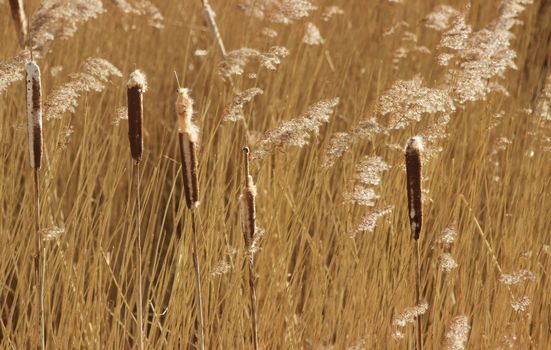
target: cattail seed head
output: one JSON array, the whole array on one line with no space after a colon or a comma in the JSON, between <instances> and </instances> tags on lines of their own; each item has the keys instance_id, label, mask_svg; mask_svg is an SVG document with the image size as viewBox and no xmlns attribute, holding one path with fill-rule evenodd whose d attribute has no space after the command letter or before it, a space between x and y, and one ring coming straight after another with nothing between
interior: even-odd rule
<instances>
[{"instance_id":1,"label":"cattail seed head","mask_svg":"<svg viewBox=\"0 0 551 350\"><path fill-rule=\"evenodd\" d=\"M416 240L420 239L419 238L422 226L422 195L421 188L422 172L421 154L423 150L422 139L420 136L415 136L409 140L405 152L405 156L407 179L407 190L409 215L412 237Z\"/></svg>"},{"instance_id":2,"label":"cattail seed head","mask_svg":"<svg viewBox=\"0 0 551 350\"><path fill-rule=\"evenodd\" d=\"M42 109L41 86L41 80L40 69L35 61L30 61L26 67L26 89L28 125L29 149L31 167L35 169L39 169L41 165L41 159L43 143L42 134Z\"/></svg>"},{"instance_id":3,"label":"cattail seed head","mask_svg":"<svg viewBox=\"0 0 551 350\"><path fill-rule=\"evenodd\" d=\"M196 143L198 140L198 130L197 126L193 123L192 119L193 113L193 105L194 101L189 95L189 89L183 88L179 88L178 91L178 95L176 103L176 111L178 119L178 129L179 133L183 133L187 132L192 140Z\"/></svg>"},{"instance_id":4,"label":"cattail seed head","mask_svg":"<svg viewBox=\"0 0 551 350\"><path fill-rule=\"evenodd\" d=\"M193 101L189 95L189 89L179 88L178 95L175 106L177 115L181 158L182 162L182 170L186 203L187 207L191 209L197 208L200 204L199 197L198 174L198 163L196 154L198 142L198 135L199 131L197 126L192 122L193 108Z\"/></svg>"},{"instance_id":5,"label":"cattail seed head","mask_svg":"<svg viewBox=\"0 0 551 350\"><path fill-rule=\"evenodd\" d=\"M138 163L142 160L141 159L143 148L143 138L142 140L143 132L143 93L147 91L147 83L146 78L143 72L139 70L135 70L131 74L127 84L128 121L129 125L129 133L128 133L130 144L132 158Z\"/></svg>"},{"instance_id":6,"label":"cattail seed head","mask_svg":"<svg viewBox=\"0 0 551 350\"><path fill-rule=\"evenodd\" d=\"M18 39L21 49L25 49L25 43L27 35L27 20L24 9L22 0L9 0L13 22L16 30Z\"/></svg>"},{"instance_id":7,"label":"cattail seed head","mask_svg":"<svg viewBox=\"0 0 551 350\"><path fill-rule=\"evenodd\" d=\"M257 191L252 177L249 172L249 147L243 147L245 162L245 186L240 197L240 205L242 220L242 226L246 248L251 252L252 245L254 241L256 230L256 197Z\"/></svg>"}]
</instances>

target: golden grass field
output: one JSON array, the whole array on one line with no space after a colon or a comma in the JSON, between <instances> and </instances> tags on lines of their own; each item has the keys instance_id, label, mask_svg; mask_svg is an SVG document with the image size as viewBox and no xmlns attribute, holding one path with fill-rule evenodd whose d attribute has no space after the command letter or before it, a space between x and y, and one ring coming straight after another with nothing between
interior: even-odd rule
<instances>
[{"instance_id":1,"label":"golden grass field","mask_svg":"<svg viewBox=\"0 0 551 350\"><path fill-rule=\"evenodd\" d=\"M340 98L329 118L303 147L279 147L251 165L251 173L257 186L256 219L264 233L254 258L255 267L259 348L268 349L416 349L416 321L402 312L415 305L415 257L408 216L404 148L409 138L420 133L427 141L423 170L424 222L420 240L422 299L429 307L421 317L425 349L549 349L551 345L551 217L551 109L551 78L546 80L551 62L551 4L545 0L463 1L311 0L318 8L286 25L247 15L236 0L210 0L227 53L245 47L265 52L277 45L290 51L272 71L252 61L241 74L224 79L219 72L221 56L199 1L152 0L164 17L161 30L148 24L152 11L139 16L144 1L103 1L103 12L77 25L71 36L59 29L39 57L44 101L59 87L73 80L88 57L104 58L120 70L122 76L111 75L97 91L82 92L74 109L43 120L44 154L40 177L40 224L46 253L44 294L45 336L47 349L125 349L138 347L136 248L137 233L135 180L125 121L117 111L126 104L126 81L136 67L147 75L148 90L144 95L144 151L140 165L142 214L141 229L145 349L182 349L195 344L195 281L191 250L191 215L184 202L175 107L177 83L174 72L195 101L193 118L200 129L198 160L201 205L197 210L206 349L252 349L247 260L238 201L245 182L242 147L248 145L254 154L267 131L303 114L319 100ZM17 78L0 90L0 349L32 348L37 334L36 284L33 257L36 252L35 197L27 143L25 81ZM8 1L0 0L0 77L14 73L5 63L20 52ZM335 133L350 132L372 117L381 126L360 134L331 166L324 163ZM245 105L242 122L224 121L224 112L237 93L256 86L264 91ZM426 16L443 3L458 11L437 30L427 26ZM374 157L384 162L383 169L367 181L356 173L358 164ZM318 27L325 42L313 46L302 42L308 22ZM463 17L472 30L462 34L448 30ZM30 23L41 4L38 0L24 2ZM375 226L356 233L357 225L370 213ZM482 76L482 89L469 98L463 98L476 89L467 78ZM78 13L52 21L62 28L78 17ZM448 67L438 64L442 51L454 56ZM46 0L61 7L86 0ZM441 43L445 34L459 42L453 49ZM344 11L329 18L323 13L332 5ZM456 234L452 243L441 238L448 227ZM477 67L468 74L461 74L470 62ZM120 11L125 2L137 13ZM375 190L370 194L354 192L355 188ZM494 57L483 49L495 44ZM271 38L265 27L278 32ZM393 90L401 82L415 82ZM85 79L71 88L88 85Z\"/></svg>"}]
</instances>

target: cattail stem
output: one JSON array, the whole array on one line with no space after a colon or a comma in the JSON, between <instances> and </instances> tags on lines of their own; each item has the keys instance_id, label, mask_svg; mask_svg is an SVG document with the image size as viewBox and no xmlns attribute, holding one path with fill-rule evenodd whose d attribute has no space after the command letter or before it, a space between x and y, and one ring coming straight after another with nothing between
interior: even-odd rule
<instances>
[{"instance_id":1,"label":"cattail stem","mask_svg":"<svg viewBox=\"0 0 551 350\"><path fill-rule=\"evenodd\" d=\"M416 302L418 306L421 302L421 273L420 250L420 245L419 240L422 227L422 220L423 216L422 209L422 192L421 188L422 178L422 170L421 153L423 148L421 137L412 137L408 143L405 152L405 156L407 183L408 211L412 237L414 241L416 260ZM417 350L423 350L423 332L421 319L421 315L417 315Z\"/></svg>"},{"instance_id":2,"label":"cattail stem","mask_svg":"<svg viewBox=\"0 0 551 350\"><path fill-rule=\"evenodd\" d=\"M244 147L245 177L245 185L241 201L242 209L243 231L246 250L248 250L249 290L251 314L251 323L253 346L254 350L258 350L258 338L257 313L256 306L257 302L255 284L254 251L253 243L254 244L256 229L256 206L255 202L256 190L253 180L250 174L250 152L248 147Z\"/></svg>"},{"instance_id":3,"label":"cattail stem","mask_svg":"<svg viewBox=\"0 0 551 350\"><path fill-rule=\"evenodd\" d=\"M38 312L37 319L38 330L37 335L37 344L39 349L45 349L45 333L44 310L44 282L45 270L44 266L45 258L45 252L42 243L42 235L40 229L40 179L39 168L35 168L34 171L35 205L35 219L36 241L35 270L35 276L37 285L36 298L36 303Z\"/></svg>"},{"instance_id":4,"label":"cattail stem","mask_svg":"<svg viewBox=\"0 0 551 350\"><path fill-rule=\"evenodd\" d=\"M421 304L421 270L420 255L420 251L419 240L416 240L415 242L416 250L415 248L416 254L416 304L419 305ZM417 339L418 349L421 350L423 349L423 336L422 338L423 330L421 316L423 315L417 315Z\"/></svg>"},{"instance_id":5,"label":"cattail stem","mask_svg":"<svg viewBox=\"0 0 551 350\"><path fill-rule=\"evenodd\" d=\"M144 350L144 337L143 314L143 300L142 289L143 285L142 280L142 255L141 232L141 220L142 216L141 199L141 184L140 163L138 162L134 165L134 169L136 180L136 196L137 218L137 228L136 265L138 280L138 305L137 305L139 333L139 346L140 350Z\"/></svg>"},{"instance_id":6,"label":"cattail stem","mask_svg":"<svg viewBox=\"0 0 551 350\"><path fill-rule=\"evenodd\" d=\"M192 209L191 213L192 221L192 256L194 268L196 283L197 312L198 319L199 323L199 337L198 337L200 349L203 350L205 349L204 321L203 312L203 303L201 282L200 267L198 256L197 231L197 226L195 209Z\"/></svg>"},{"instance_id":7,"label":"cattail stem","mask_svg":"<svg viewBox=\"0 0 551 350\"><path fill-rule=\"evenodd\" d=\"M254 259L252 256L249 260L249 285L251 312L251 324L253 335L252 333L253 343L253 349L258 350L258 342L257 319L257 312L256 308L257 300L256 296L255 279Z\"/></svg>"},{"instance_id":8,"label":"cattail stem","mask_svg":"<svg viewBox=\"0 0 551 350\"><path fill-rule=\"evenodd\" d=\"M197 198L192 195L192 193L197 193L192 189L196 188L197 180L195 176L189 177L188 171L189 165L186 161L186 148L185 146L188 141L184 133L179 133L179 145L182 164L182 172L186 201L186 205L191 209L192 227L192 255L196 285L197 313L197 318L199 322L198 338L200 349L204 349L204 329L203 306L202 290L201 285L200 265L198 255L197 231L196 218L196 213L193 198ZM194 155L195 155L195 152L190 152Z\"/></svg>"}]
</instances>

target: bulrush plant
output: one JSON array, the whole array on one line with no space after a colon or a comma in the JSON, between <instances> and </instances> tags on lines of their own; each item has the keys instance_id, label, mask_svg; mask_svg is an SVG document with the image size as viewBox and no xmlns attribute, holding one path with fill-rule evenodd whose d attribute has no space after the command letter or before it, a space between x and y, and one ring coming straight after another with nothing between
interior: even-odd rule
<instances>
[{"instance_id":1,"label":"bulrush plant","mask_svg":"<svg viewBox=\"0 0 551 350\"><path fill-rule=\"evenodd\" d=\"M245 183L243 191L240 197L240 205L242 225L245 245L246 256L248 257L249 277L249 286L251 323L253 346L254 350L258 350L258 336L257 323L255 277L254 260L254 255L256 248L256 209L256 197L257 191L252 177L250 174L250 162L249 157L250 151L248 147L243 148L245 164Z\"/></svg>"},{"instance_id":2,"label":"bulrush plant","mask_svg":"<svg viewBox=\"0 0 551 350\"><path fill-rule=\"evenodd\" d=\"M141 219L142 215L141 200L141 185L140 165L143 149L143 94L147 89L147 83L146 78L143 72L139 70L135 70L130 76L127 85L128 123L129 127L128 131L131 153L134 162L133 171L136 182L137 230L137 241L136 252L137 264L136 268L138 277L138 303L137 307L138 311L139 341L139 348L144 349L143 309L142 288L142 268L141 253L142 249L141 242Z\"/></svg>"},{"instance_id":3,"label":"bulrush plant","mask_svg":"<svg viewBox=\"0 0 551 350\"><path fill-rule=\"evenodd\" d=\"M416 302L418 306L421 302L421 288L419 240L422 227L422 220L423 216L422 209L422 193L421 189L422 171L421 153L423 149L422 138L416 135L409 140L405 150L405 160L407 179L408 212L412 236L415 245L416 265ZM421 313L417 317L417 350L423 350L423 334L421 318Z\"/></svg>"},{"instance_id":4,"label":"bulrush plant","mask_svg":"<svg viewBox=\"0 0 551 350\"><path fill-rule=\"evenodd\" d=\"M41 349L45 348L44 306L44 278L45 272L44 268L45 252L42 242L40 227L40 172L43 149L42 120L42 102L41 79L40 67L31 57L31 61L26 64L26 98L28 122L28 132L30 164L33 169L34 173L35 207L35 229L36 241L35 264L36 302L38 334L36 340L37 347Z\"/></svg>"},{"instance_id":5,"label":"bulrush plant","mask_svg":"<svg viewBox=\"0 0 551 350\"><path fill-rule=\"evenodd\" d=\"M179 87L177 99L175 104L177 116L180 155L181 157L183 182L186 205L191 212L192 224L192 254L196 283L196 295L197 317L199 324L199 333L198 340L200 349L204 350L204 336L203 299L201 290L201 280L200 265L198 256L197 231L197 224L196 211L200 203L199 198L198 173L198 164L196 152L198 146L199 136L199 129L192 120L193 114L193 101L189 94L189 90L184 88Z\"/></svg>"},{"instance_id":6,"label":"bulrush plant","mask_svg":"<svg viewBox=\"0 0 551 350\"><path fill-rule=\"evenodd\" d=\"M27 20L24 9L22 0L9 0L11 11L13 21L21 49L24 49L27 35Z\"/></svg>"}]
</instances>

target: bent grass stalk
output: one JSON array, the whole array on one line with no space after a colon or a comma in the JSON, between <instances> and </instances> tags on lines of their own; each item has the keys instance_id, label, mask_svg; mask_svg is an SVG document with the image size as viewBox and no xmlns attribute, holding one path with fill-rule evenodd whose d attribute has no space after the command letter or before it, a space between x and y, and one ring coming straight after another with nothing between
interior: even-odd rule
<instances>
[{"instance_id":1,"label":"bent grass stalk","mask_svg":"<svg viewBox=\"0 0 551 350\"><path fill-rule=\"evenodd\" d=\"M22 0L9 0L11 11L13 21L21 49L24 49L27 35L27 30L28 24L24 9L23 2Z\"/></svg>"},{"instance_id":2,"label":"bent grass stalk","mask_svg":"<svg viewBox=\"0 0 551 350\"><path fill-rule=\"evenodd\" d=\"M405 152L405 158L407 178L408 213L410 224L412 237L414 240L416 260L416 304L419 305L421 301L420 260L420 254L419 239L422 226L422 194L421 190L422 170L421 153L423 148L421 137L417 136L409 139ZM417 315L417 346L418 350L423 350L423 332L422 328L421 315Z\"/></svg>"},{"instance_id":3,"label":"bent grass stalk","mask_svg":"<svg viewBox=\"0 0 551 350\"><path fill-rule=\"evenodd\" d=\"M249 156L250 152L248 147L244 147L245 173L245 185L240 200L243 231L246 251L248 256L249 278L249 288L251 315L251 323L253 346L254 350L258 349L257 312L256 307L257 300L256 296L255 281L254 256L254 242L256 230L256 188L250 173L250 161Z\"/></svg>"},{"instance_id":4,"label":"bent grass stalk","mask_svg":"<svg viewBox=\"0 0 551 350\"><path fill-rule=\"evenodd\" d=\"M42 245L42 241L40 229L40 171L43 147L42 124L42 106L41 79L40 68L33 59L26 65L26 88L28 124L28 139L30 160L30 164L34 171L35 212L36 249L35 258L36 304L38 314L37 318L38 332L36 336L36 344L38 348L45 349L44 304L44 287L45 271L44 267L45 257L45 250Z\"/></svg>"},{"instance_id":5,"label":"bent grass stalk","mask_svg":"<svg viewBox=\"0 0 551 350\"><path fill-rule=\"evenodd\" d=\"M202 4L206 20L213 35L216 42L218 48L223 58L225 58L227 53L216 22L215 17L215 13L207 0L201 0L201 4Z\"/></svg>"},{"instance_id":6,"label":"bent grass stalk","mask_svg":"<svg viewBox=\"0 0 551 350\"><path fill-rule=\"evenodd\" d=\"M142 266L141 223L142 212L141 203L141 183L140 165L143 149L143 94L147 89L147 85L145 76L141 71L137 70L130 75L127 87L128 118L129 128L128 133L132 157L134 161L133 175L136 179L136 195L137 217L137 238L136 255L137 261L136 266L138 278L138 308L139 344L140 349L144 349L143 305L142 286Z\"/></svg>"},{"instance_id":7,"label":"bent grass stalk","mask_svg":"<svg viewBox=\"0 0 551 350\"><path fill-rule=\"evenodd\" d=\"M181 157L183 182L186 205L191 212L192 224L192 254L196 283L197 316L199 323L199 346L201 350L205 349L205 331L203 312L203 301L201 283L200 265L198 255L196 210L200 204L199 197L198 174L198 163L196 154L198 139L198 127L192 122L193 108L193 101L189 94L189 90L184 88L179 88L177 99L175 104L177 116L180 155Z\"/></svg>"}]
</instances>

